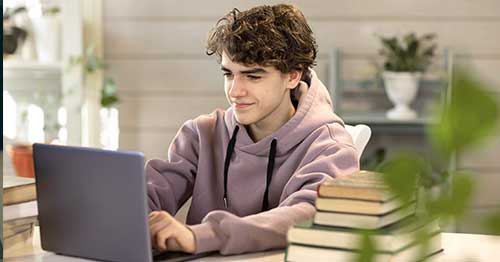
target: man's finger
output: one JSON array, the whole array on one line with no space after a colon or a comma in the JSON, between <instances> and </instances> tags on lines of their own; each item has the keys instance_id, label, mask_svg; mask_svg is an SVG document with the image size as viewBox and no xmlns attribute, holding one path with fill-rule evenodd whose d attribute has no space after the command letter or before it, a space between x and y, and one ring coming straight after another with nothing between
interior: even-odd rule
<instances>
[{"instance_id":1,"label":"man's finger","mask_svg":"<svg viewBox=\"0 0 500 262\"><path fill-rule=\"evenodd\" d=\"M150 232L150 236L151 242L154 247L155 244L155 238L158 232L159 232L165 228L170 224L165 221L160 221L156 223L152 225L151 224L149 228Z\"/></svg>"},{"instance_id":2,"label":"man's finger","mask_svg":"<svg viewBox=\"0 0 500 262\"><path fill-rule=\"evenodd\" d=\"M168 219L161 219L163 220L158 220L154 222L150 222L149 225L150 231L154 231L156 233L160 229L166 226L168 226L172 224L172 221Z\"/></svg>"},{"instance_id":3,"label":"man's finger","mask_svg":"<svg viewBox=\"0 0 500 262\"><path fill-rule=\"evenodd\" d=\"M148 214L148 219L149 219L155 216L160 212L157 211L153 211Z\"/></svg>"},{"instance_id":4,"label":"man's finger","mask_svg":"<svg viewBox=\"0 0 500 262\"><path fill-rule=\"evenodd\" d=\"M167 245L167 249L170 251L183 251L183 249L178 240L176 237L171 237L166 240Z\"/></svg>"},{"instance_id":5,"label":"man's finger","mask_svg":"<svg viewBox=\"0 0 500 262\"><path fill-rule=\"evenodd\" d=\"M167 249L167 241L171 236L173 232L173 227L166 227L164 228L156 234L156 239L155 237L156 243L156 247L162 251L166 251Z\"/></svg>"},{"instance_id":6,"label":"man's finger","mask_svg":"<svg viewBox=\"0 0 500 262\"><path fill-rule=\"evenodd\" d=\"M150 222L154 220L159 218L160 217L160 213L158 212L154 213L156 212L153 212L149 214L148 217L148 221Z\"/></svg>"},{"instance_id":7,"label":"man's finger","mask_svg":"<svg viewBox=\"0 0 500 262\"><path fill-rule=\"evenodd\" d=\"M160 212L156 214L155 214L148 218L148 221L150 225L157 223L157 222L165 220L166 221L170 221L174 218L169 214L165 212Z\"/></svg>"},{"instance_id":8,"label":"man's finger","mask_svg":"<svg viewBox=\"0 0 500 262\"><path fill-rule=\"evenodd\" d=\"M172 223L172 221L168 220L160 220L156 222L149 225L150 231L154 231L155 233L162 229L163 228L171 225Z\"/></svg>"}]
</instances>

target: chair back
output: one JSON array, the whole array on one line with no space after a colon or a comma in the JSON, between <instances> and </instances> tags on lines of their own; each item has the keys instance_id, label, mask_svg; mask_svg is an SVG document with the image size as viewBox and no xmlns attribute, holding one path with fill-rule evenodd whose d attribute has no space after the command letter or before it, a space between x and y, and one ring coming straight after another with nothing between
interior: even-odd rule
<instances>
[{"instance_id":1,"label":"chair back","mask_svg":"<svg viewBox=\"0 0 500 262\"><path fill-rule=\"evenodd\" d=\"M368 126L363 124L359 124L355 126L349 125L345 125L345 127L349 134L351 135L354 145L358 152L360 157L361 157L362 153L364 150L371 136L371 128Z\"/></svg>"}]
</instances>

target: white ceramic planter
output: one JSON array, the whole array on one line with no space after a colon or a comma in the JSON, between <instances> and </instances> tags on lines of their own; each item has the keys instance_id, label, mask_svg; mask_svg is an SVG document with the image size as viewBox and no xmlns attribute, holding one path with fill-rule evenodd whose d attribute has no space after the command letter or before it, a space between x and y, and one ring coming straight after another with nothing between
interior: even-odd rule
<instances>
[{"instance_id":1,"label":"white ceramic planter","mask_svg":"<svg viewBox=\"0 0 500 262\"><path fill-rule=\"evenodd\" d=\"M33 24L38 60L41 62L45 62L49 63L53 62L57 62L60 60L61 46L61 34L60 21L58 16L44 16L33 20Z\"/></svg>"},{"instance_id":2,"label":"white ceramic planter","mask_svg":"<svg viewBox=\"0 0 500 262\"><path fill-rule=\"evenodd\" d=\"M391 119L400 120L407 120L417 118L417 113L412 109L410 107L411 102L415 99L417 93L421 74L417 72L390 72L386 71L383 74L384 83L387 95L395 107L386 112L386 116Z\"/></svg>"}]
</instances>

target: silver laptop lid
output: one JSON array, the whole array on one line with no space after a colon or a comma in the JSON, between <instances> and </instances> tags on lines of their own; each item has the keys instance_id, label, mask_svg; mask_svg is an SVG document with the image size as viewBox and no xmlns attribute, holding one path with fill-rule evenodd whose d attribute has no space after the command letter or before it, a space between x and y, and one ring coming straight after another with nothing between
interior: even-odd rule
<instances>
[{"instance_id":1,"label":"silver laptop lid","mask_svg":"<svg viewBox=\"0 0 500 262\"><path fill-rule=\"evenodd\" d=\"M88 148L35 144L33 148L34 156L39 218L42 248L48 251L73 256L110 261L152 261L147 214L146 190L144 172L144 158L142 153L132 152L111 151Z\"/></svg>"}]
</instances>

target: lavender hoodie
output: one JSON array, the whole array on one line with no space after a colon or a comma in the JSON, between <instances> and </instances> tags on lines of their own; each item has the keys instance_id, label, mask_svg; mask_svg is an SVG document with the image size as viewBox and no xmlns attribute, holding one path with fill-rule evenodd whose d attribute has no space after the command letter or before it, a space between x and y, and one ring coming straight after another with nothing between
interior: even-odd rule
<instances>
[{"instance_id":1,"label":"lavender hoodie","mask_svg":"<svg viewBox=\"0 0 500 262\"><path fill-rule=\"evenodd\" d=\"M299 102L295 115L284 125L272 134L257 142L253 142L245 128L237 122L231 108L225 111L218 110L209 115L203 115L186 122L181 128L170 146L167 160L154 159L148 162L146 168L149 209L154 210L164 210L174 215L185 202L192 196L192 201L187 218L187 223L195 236L197 253L216 250L223 254L234 254L285 247L287 229L294 224L312 218L315 212L314 204L317 186L323 181L351 173L359 169L359 158L350 136L345 130L343 122L333 111L329 93L313 71L310 86L303 82L294 91L294 96L298 98Z\"/></svg>"}]
</instances>

